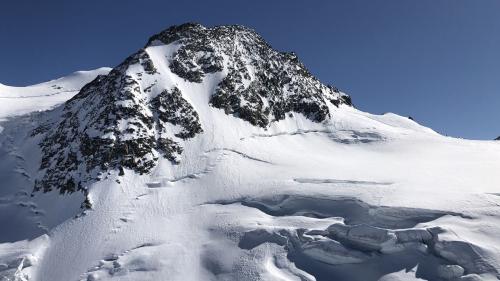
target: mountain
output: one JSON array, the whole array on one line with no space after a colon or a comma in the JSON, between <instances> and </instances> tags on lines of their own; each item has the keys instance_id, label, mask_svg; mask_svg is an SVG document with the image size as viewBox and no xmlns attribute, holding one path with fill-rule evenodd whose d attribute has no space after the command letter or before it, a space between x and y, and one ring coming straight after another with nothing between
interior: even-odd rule
<instances>
[{"instance_id":1,"label":"mountain","mask_svg":"<svg viewBox=\"0 0 500 281\"><path fill-rule=\"evenodd\" d=\"M176 163L183 149L182 142L203 132L198 113L189 101L195 98L189 88L178 85L181 81L199 84L213 83L216 87L195 95L208 95L208 105L246 121L255 126L266 128L272 123L285 119L285 115L293 112L298 113L315 122L321 122L331 115L328 105L350 104L350 98L336 89L322 84L307 71L294 54L283 53L273 50L255 31L239 26L224 26L208 29L198 24L187 24L170 28L152 37L144 48L129 57L106 76L100 76L87 85L75 96L65 104L62 116L43 124L37 132L45 132L44 127L51 127L44 140L42 166L48 172L36 184L36 189L50 190L55 187L64 192L83 188L84 184L106 170L128 168L140 173L146 173L156 166L159 156Z\"/></svg>"},{"instance_id":2,"label":"mountain","mask_svg":"<svg viewBox=\"0 0 500 281\"><path fill-rule=\"evenodd\" d=\"M240 26L205 27L193 22L169 28L151 37L145 46L113 68L75 74L39 85L16 88L0 85L2 107L11 109L0 116L0 244L0 280L425 280L498 280L500 267L500 229L499 188L500 148L498 142L455 139L442 136L408 118L393 114L375 115L356 110L347 94L316 79L294 54L276 51L253 30Z\"/></svg>"}]
</instances>

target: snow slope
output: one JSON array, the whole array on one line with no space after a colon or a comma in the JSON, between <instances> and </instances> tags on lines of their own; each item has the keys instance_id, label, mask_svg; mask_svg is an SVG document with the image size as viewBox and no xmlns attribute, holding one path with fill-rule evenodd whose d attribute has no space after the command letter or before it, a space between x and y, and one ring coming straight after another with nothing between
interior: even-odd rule
<instances>
[{"instance_id":1,"label":"snow slope","mask_svg":"<svg viewBox=\"0 0 500 281\"><path fill-rule=\"evenodd\" d=\"M203 73L201 81L179 76L179 69L171 67L180 46L178 39L174 42L148 44L144 49L155 70L148 73L149 63L132 60L106 78L121 82L128 74L137 86L132 99L141 110L118 120L112 133L117 144L121 138L140 141L139 134L168 137L183 148L176 159L157 157L152 168L141 174L117 158L116 166L110 165L105 169L88 166L83 154L76 153L80 169L68 170L81 180L86 175L84 167L92 167L98 176L83 183L82 190L69 193L56 186L48 192L32 192L35 179L43 178L47 170L39 169L44 152L37 144L48 137L74 111L79 126L64 125L62 137L70 139L77 130L79 136L93 128L100 138L102 131L85 116L98 110L105 95L125 96L129 88L106 88L117 84L107 81L81 91L70 103L47 112L26 114L9 113L1 124L4 129L0 134L0 221L0 280L339 280L346 281L395 280L498 280L500 267L500 148L499 142L464 140L445 137L406 118L394 114L374 115L360 111L345 103L326 102L328 116L319 121L298 107L264 126L252 124L252 120L268 120L266 115L252 115L247 119L241 117L241 108L233 107L227 111L211 103L216 89L228 74L234 57L224 54L220 71ZM182 132L185 126L155 119L157 112L149 106L151 100L174 86L196 113L202 130L187 138L177 137L173 132ZM167 131L132 124L139 113L151 117L152 123L167 126ZM44 133L32 135L33 130L48 122L53 125ZM247 63L251 82L241 82L247 87L254 81L252 75L260 70ZM76 151L78 141L57 148L62 151ZM148 152L152 160L163 153L153 147ZM207 32L204 27L194 26L190 34ZM325 92L325 96L344 97L341 92ZM252 97L240 103L258 105ZM80 205L87 199L92 207L88 209ZM130 101L116 100L120 107ZM194 113L184 107L184 116ZM317 102L314 94L305 97Z\"/></svg>"},{"instance_id":2,"label":"snow slope","mask_svg":"<svg viewBox=\"0 0 500 281\"><path fill-rule=\"evenodd\" d=\"M0 84L0 119L7 117L25 114L34 111L46 110L69 99L76 94L80 90L82 86L94 79L98 75L103 75L108 73L112 69L105 67L88 71L79 71L67 76L46 82L26 87L16 87Z\"/></svg>"}]
</instances>

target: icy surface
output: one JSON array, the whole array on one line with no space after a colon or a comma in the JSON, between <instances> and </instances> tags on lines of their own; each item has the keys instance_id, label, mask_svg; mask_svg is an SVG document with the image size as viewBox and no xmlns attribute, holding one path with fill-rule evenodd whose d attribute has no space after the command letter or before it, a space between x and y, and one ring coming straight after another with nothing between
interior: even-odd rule
<instances>
[{"instance_id":1,"label":"icy surface","mask_svg":"<svg viewBox=\"0 0 500 281\"><path fill-rule=\"evenodd\" d=\"M47 112L42 112L72 97L83 85L109 69L64 78L39 85L22 88L0 87L1 126L0 145L0 280L35 280L39 281L98 280L341 280L345 281L406 280L498 280L500 262L500 143L492 141L474 141L445 137L406 118L394 114L374 115L362 112L346 104L326 103L329 115L321 122L294 110L262 127L210 104L210 99L227 73L226 66L233 61L227 56L222 56L222 70L211 68L202 74L198 72L207 61L197 54L193 69L181 72L188 63L173 72L169 63L180 45L153 40L143 51L149 55L128 64L124 72L133 77L139 88L136 94L145 100L139 102L146 115L156 118L148 103L165 90L177 88L186 104L179 110L161 109L166 115L163 129L146 129L141 133L154 137L167 136L183 147L174 160L159 156L155 148L150 151L156 158L153 167L142 175L131 168L112 166L108 169L78 170L79 175L93 177L78 191L61 194L58 185L48 192L33 192L34 181L44 176L45 171L40 169L43 153L39 144L46 135L32 133L48 120L63 121L62 106ZM202 130L185 139L176 136L190 119L175 119L181 111L193 117L195 111ZM85 131L85 126L75 128L100 137L138 137L124 133L132 126L125 118L113 127L118 133L102 136L101 126ZM65 96L52 88L54 83L74 92ZM85 108L71 107L71 113L85 115ZM93 100L111 92L89 92ZM129 102L121 100L119 105L127 108ZM78 157L78 164L87 163ZM69 147L79 142L68 142ZM72 136L70 131L64 137Z\"/></svg>"}]
</instances>

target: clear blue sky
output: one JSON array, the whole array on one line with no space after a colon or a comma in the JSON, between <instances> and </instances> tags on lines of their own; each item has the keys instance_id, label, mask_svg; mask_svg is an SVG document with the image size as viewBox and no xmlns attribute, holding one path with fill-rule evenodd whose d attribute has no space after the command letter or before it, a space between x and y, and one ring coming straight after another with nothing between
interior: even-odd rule
<instances>
[{"instance_id":1,"label":"clear blue sky","mask_svg":"<svg viewBox=\"0 0 500 281\"><path fill-rule=\"evenodd\" d=\"M243 1L200 1L98 0L74 1L4 0L0 6L0 84L25 85L52 79L75 71L115 65L144 44L149 36L171 25L194 21L209 26L225 24L241 24L254 28L276 49L296 52L311 72L324 82L333 84L351 95L356 106L362 110L374 113L392 112L411 117L443 134L474 139L492 139L500 134L500 0L389 0L295 1L291 0Z\"/></svg>"}]
</instances>

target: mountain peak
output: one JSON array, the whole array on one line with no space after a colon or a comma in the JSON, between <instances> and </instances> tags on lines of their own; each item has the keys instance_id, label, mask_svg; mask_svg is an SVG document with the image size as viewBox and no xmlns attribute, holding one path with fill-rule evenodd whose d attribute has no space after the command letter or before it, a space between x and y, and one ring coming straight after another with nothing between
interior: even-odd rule
<instances>
[{"instance_id":1,"label":"mountain peak","mask_svg":"<svg viewBox=\"0 0 500 281\"><path fill-rule=\"evenodd\" d=\"M196 23L189 23L172 27L150 38L147 47L157 44L178 44L179 48L173 57L169 66L172 72L190 82L201 83L206 75L218 72L227 72L226 76L220 83L211 99L211 105L217 108L224 109L226 113L234 115L258 126L265 127L274 120L280 120L284 118L284 113L292 111L303 113L313 120L322 122L329 114L324 98L337 106L341 103L351 105L350 98L334 87L325 86L314 77L299 60L296 54L276 51L259 35L251 29L237 25L227 25L208 28ZM246 99L245 106L241 107L242 99ZM269 105L265 105L264 99L268 101ZM289 101L296 98L295 102Z\"/></svg>"},{"instance_id":2,"label":"mountain peak","mask_svg":"<svg viewBox=\"0 0 500 281\"><path fill-rule=\"evenodd\" d=\"M156 43L160 42L167 45L175 41L180 40L186 38L207 38L207 35L213 37L214 35L221 36L230 34L234 35L238 33L243 33L252 34L255 39L259 39L264 41L260 36L260 35L253 30L247 27L240 25L226 25L216 26L212 28L208 28L198 23L193 22L189 22L179 25L174 25L149 38L148 42L146 45L146 47L153 45Z\"/></svg>"},{"instance_id":3,"label":"mountain peak","mask_svg":"<svg viewBox=\"0 0 500 281\"><path fill-rule=\"evenodd\" d=\"M173 165L179 162L186 141L204 133L203 125L210 116L200 117L198 110L222 111L229 116L241 119L260 129L267 129L271 123L283 120L294 112L302 115L314 122L322 122L331 117L330 108L343 104L351 105L349 97L334 87L324 85L311 75L295 54L276 51L251 29L235 25L207 28L195 22L171 27L151 37L146 46L127 58L107 74L99 76L64 105L62 116L53 119L35 132L45 134L41 143L43 154L41 168L43 172L36 183L36 189L50 190L56 185L63 193L85 188L85 184L97 179L110 170L131 169L141 174L150 172L156 165L160 157L167 158ZM193 87L201 90L208 97L205 104L192 104L201 93L193 93Z\"/></svg>"}]
</instances>

